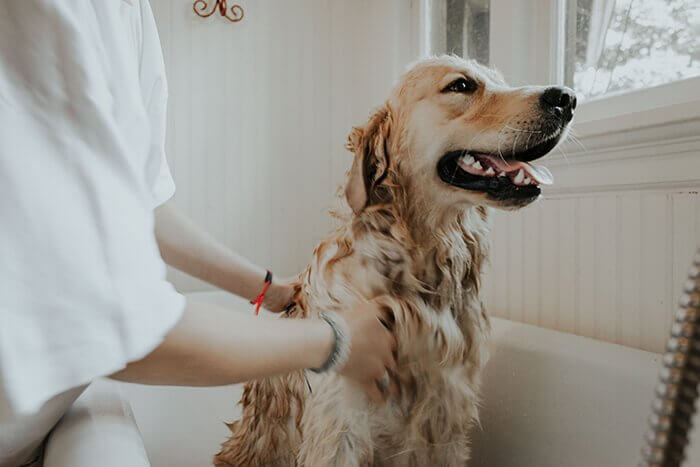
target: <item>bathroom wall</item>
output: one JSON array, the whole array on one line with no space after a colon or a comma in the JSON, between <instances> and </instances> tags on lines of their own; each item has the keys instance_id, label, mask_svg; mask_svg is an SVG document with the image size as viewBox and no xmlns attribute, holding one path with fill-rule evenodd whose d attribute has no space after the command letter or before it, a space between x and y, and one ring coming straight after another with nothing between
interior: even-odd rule
<instances>
[{"instance_id":1,"label":"bathroom wall","mask_svg":"<svg viewBox=\"0 0 700 467\"><path fill-rule=\"evenodd\" d=\"M555 176L555 187L547 191L539 202L516 213L494 212L492 265L486 293L491 312L497 316L652 351L662 352L694 251L700 243L700 118L684 118L682 109L675 106L672 110L660 106L656 115L674 121L666 127L652 125L626 130L611 130L593 123L581 125L582 144L570 143L548 165Z\"/></svg>"},{"instance_id":2,"label":"bathroom wall","mask_svg":"<svg viewBox=\"0 0 700 467\"><path fill-rule=\"evenodd\" d=\"M343 146L351 126L364 123L372 108L383 102L395 77L413 57L407 55L412 35L410 9L415 7L413 0L361 0L345 1L323 0L239 0L246 17L234 25L217 14L203 20L192 12L193 0L151 0L164 51L170 90L167 150L170 166L177 185L174 202L215 237L256 262L280 274L293 274L304 266L315 243L332 227L327 211L334 204L336 192L352 159ZM172 270L171 278L182 291L201 290L207 285Z\"/></svg>"},{"instance_id":3,"label":"bathroom wall","mask_svg":"<svg viewBox=\"0 0 700 467\"><path fill-rule=\"evenodd\" d=\"M170 87L168 156L178 188L173 201L219 240L280 274L291 274L303 267L314 245L333 226L327 212L352 158L343 147L349 127L363 122L372 107L381 103L395 78L416 55L422 40L418 24L420 0L240 0L246 15L241 23L231 24L216 14L206 20L193 15L191 0L151 0L163 43ZM700 121L693 110L666 106L659 101L658 121L675 120L667 126L631 114L627 127L617 119L599 121L581 111L577 132L583 143L569 145L549 163L557 183L538 204L516 213L494 212L492 266L485 286L491 314L653 351L662 350L691 254L700 239ZM182 291L201 290L207 286L180 273L172 272L170 277ZM493 59L503 61L507 55L497 48ZM624 110L637 104L629 101L618 106ZM508 69L508 63L495 63L502 69Z\"/></svg>"}]
</instances>

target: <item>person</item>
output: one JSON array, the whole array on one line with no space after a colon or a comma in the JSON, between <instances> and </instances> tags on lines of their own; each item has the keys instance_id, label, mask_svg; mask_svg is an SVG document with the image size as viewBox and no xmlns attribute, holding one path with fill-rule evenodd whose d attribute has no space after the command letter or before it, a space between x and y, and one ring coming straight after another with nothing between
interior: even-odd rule
<instances>
[{"instance_id":1,"label":"person","mask_svg":"<svg viewBox=\"0 0 700 467\"><path fill-rule=\"evenodd\" d=\"M264 286L266 271L225 248L166 202L175 192L164 152L167 90L162 54L153 15L147 0L87 0L79 3L50 0L0 1L0 466L39 465L37 453L47 434L90 382L104 374L123 381L151 384L204 386L225 385L307 368L331 368L362 385L378 401L384 396L377 382L394 364L392 336L380 322L380 311L370 303L363 303L326 319L287 320L236 312L181 296L165 278L166 263L247 299L254 299ZM277 312L289 306L294 291L288 281L273 279L264 299L264 307ZM339 359L340 338L347 353Z\"/></svg>"}]
</instances>

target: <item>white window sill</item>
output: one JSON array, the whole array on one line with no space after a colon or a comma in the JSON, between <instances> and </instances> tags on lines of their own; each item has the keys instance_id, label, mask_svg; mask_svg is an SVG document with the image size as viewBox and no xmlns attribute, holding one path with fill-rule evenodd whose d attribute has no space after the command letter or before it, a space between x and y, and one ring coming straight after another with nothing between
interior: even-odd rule
<instances>
[{"instance_id":1,"label":"white window sill","mask_svg":"<svg viewBox=\"0 0 700 467\"><path fill-rule=\"evenodd\" d=\"M631 153L636 154L640 157L650 153L649 148L655 148L651 154L682 143L685 147L694 148L700 151L700 78L693 78L669 84L597 99L580 105L575 117L572 132L573 138L562 145L560 153L552 157L553 165L565 164L567 165L623 158L629 158Z\"/></svg>"},{"instance_id":2,"label":"white window sill","mask_svg":"<svg viewBox=\"0 0 700 467\"><path fill-rule=\"evenodd\" d=\"M647 89L632 91L626 93L598 98L582 104L577 112L575 123L576 133L580 138L585 138L610 133L633 130L641 128L667 126L673 123L691 120L700 118L700 77L696 77Z\"/></svg>"},{"instance_id":3,"label":"white window sill","mask_svg":"<svg viewBox=\"0 0 700 467\"><path fill-rule=\"evenodd\" d=\"M578 195L582 193L656 189L700 189L700 77L666 85L598 99L582 104L575 117L571 138L552 154L546 164L552 169L557 183L544 193L549 196Z\"/></svg>"}]
</instances>

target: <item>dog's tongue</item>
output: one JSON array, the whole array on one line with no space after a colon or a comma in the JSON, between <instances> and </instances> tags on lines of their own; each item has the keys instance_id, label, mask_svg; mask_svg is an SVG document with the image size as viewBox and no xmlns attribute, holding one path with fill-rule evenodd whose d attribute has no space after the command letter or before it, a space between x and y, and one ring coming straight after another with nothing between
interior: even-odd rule
<instances>
[{"instance_id":1,"label":"dog's tongue","mask_svg":"<svg viewBox=\"0 0 700 467\"><path fill-rule=\"evenodd\" d=\"M504 172L511 172L523 169L534 180L539 184L548 185L553 184L553 177L550 171L545 166L518 161L507 161L500 157L489 154L476 153L479 158L486 159L494 166Z\"/></svg>"}]
</instances>

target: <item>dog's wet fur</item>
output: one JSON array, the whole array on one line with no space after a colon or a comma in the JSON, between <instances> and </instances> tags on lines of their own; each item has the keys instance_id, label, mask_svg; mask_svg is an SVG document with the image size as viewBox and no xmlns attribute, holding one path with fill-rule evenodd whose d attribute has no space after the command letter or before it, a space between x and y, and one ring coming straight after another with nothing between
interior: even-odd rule
<instances>
[{"instance_id":1,"label":"dog's wet fur","mask_svg":"<svg viewBox=\"0 0 700 467\"><path fill-rule=\"evenodd\" d=\"M214 459L215 466L464 466L469 457L469 429L477 419L481 372L487 360L488 317L480 295L482 270L488 258L488 212L490 208L515 209L535 201L541 193L538 186L517 186L509 180L480 177L462 171L450 161L467 152L494 154L506 161L530 161L548 153L565 137L575 103L563 112L541 103L547 89L540 87L509 88L497 72L451 55L421 60L402 76L388 100L371 115L367 123L350 131L347 147L355 155L344 192L351 210L342 226L318 245L306 270L299 277L296 306L288 318L315 318L321 310L341 310L361 301L374 301L392 311L395 321L393 328L398 344L398 393L381 406L373 404L357 385L336 374L316 374L299 372L247 383L242 397L243 417L230 425L231 435Z\"/></svg>"}]
</instances>

